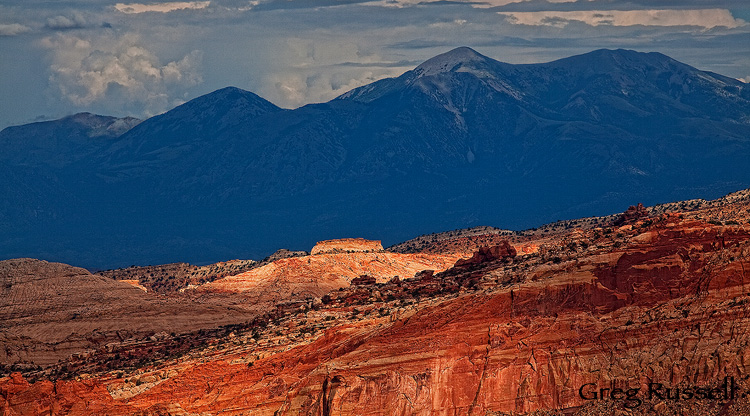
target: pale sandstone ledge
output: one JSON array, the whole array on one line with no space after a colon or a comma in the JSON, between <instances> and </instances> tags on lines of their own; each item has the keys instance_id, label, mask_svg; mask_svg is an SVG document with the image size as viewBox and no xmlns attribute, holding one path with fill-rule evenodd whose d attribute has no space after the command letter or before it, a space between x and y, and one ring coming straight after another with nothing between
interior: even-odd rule
<instances>
[{"instance_id":1,"label":"pale sandstone ledge","mask_svg":"<svg viewBox=\"0 0 750 416\"><path fill-rule=\"evenodd\" d=\"M361 238L344 238L342 239L327 240L318 242L311 250L311 255L326 253L355 252L364 252L383 251L384 249L380 240L369 240Z\"/></svg>"}]
</instances>

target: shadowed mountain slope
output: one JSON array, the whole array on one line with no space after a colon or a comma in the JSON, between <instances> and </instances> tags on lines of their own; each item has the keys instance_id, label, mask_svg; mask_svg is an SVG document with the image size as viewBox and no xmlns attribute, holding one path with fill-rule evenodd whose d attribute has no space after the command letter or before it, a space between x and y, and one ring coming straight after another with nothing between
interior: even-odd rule
<instances>
[{"instance_id":1,"label":"shadowed mountain slope","mask_svg":"<svg viewBox=\"0 0 750 416\"><path fill-rule=\"evenodd\" d=\"M90 158L45 173L46 178L29 182L35 173L22 170L20 162L7 166L8 194L36 202L19 211L11 201L2 212L10 239L0 245L1 257L36 256L95 267L114 267L131 263L206 262L230 258L262 258L280 247L305 248L322 239L353 236L381 239L386 246L426 232L485 225L517 230L560 219L616 213L638 200L648 204L700 197L709 199L750 185L750 90L743 82L691 67L661 54L619 50L601 50L544 64L511 65L488 58L469 48L459 48L433 58L397 78L381 80L353 90L329 102L285 111L249 92L229 87L196 99L142 123L121 136L102 144ZM25 183L35 183L23 197L18 189Z\"/></svg>"}]
</instances>

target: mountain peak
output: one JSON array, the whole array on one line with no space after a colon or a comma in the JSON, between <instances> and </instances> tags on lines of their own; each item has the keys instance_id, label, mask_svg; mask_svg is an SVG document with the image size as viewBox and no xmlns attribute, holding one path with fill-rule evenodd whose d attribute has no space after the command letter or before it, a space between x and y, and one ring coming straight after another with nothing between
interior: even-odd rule
<instances>
[{"instance_id":1,"label":"mountain peak","mask_svg":"<svg viewBox=\"0 0 750 416\"><path fill-rule=\"evenodd\" d=\"M222 88L218 89L206 95L224 96L233 94L248 95L257 95L251 92L234 86L229 86Z\"/></svg>"},{"instance_id":2,"label":"mountain peak","mask_svg":"<svg viewBox=\"0 0 750 416\"><path fill-rule=\"evenodd\" d=\"M221 113L219 117L227 117L227 122L234 117L238 120L280 110L277 106L254 93L236 87L228 86L198 97L183 104L161 115L153 118L163 120L184 117L194 120L205 120Z\"/></svg>"},{"instance_id":3,"label":"mountain peak","mask_svg":"<svg viewBox=\"0 0 750 416\"><path fill-rule=\"evenodd\" d=\"M214 91L197 98L192 101L200 102L204 101L223 100L248 100L254 102L263 102L273 105L263 98L252 92L233 86L229 86Z\"/></svg>"},{"instance_id":4,"label":"mountain peak","mask_svg":"<svg viewBox=\"0 0 750 416\"><path fill-rule=\"evenodd\" d=\"M420 75L425 76L448 72L455 72L463 68L472 68L478 63L484 62L490 59L469 48L470 47L459 47L445 53L436 56L419 65L414 71Z\"/></svg>"}]
</instances>

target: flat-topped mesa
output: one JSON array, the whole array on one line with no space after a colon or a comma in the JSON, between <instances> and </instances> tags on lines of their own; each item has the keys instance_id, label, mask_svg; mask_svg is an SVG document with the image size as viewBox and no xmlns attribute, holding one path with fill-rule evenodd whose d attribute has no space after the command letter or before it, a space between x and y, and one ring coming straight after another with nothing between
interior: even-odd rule
<instances>
[{"instance_id":1,"label":"flat-topped mesa","mask_svg":"<svg viewBox=\"0 0 750 416\"><path fill-rule=\"evenodd\" d=\"M343 238L339 239L327 240L318 242L311 250L311 255L326 253L361 252L376 252L383 251L384 249L380 240L369 240L361 238Z\"/></svg>"}]
</instances>

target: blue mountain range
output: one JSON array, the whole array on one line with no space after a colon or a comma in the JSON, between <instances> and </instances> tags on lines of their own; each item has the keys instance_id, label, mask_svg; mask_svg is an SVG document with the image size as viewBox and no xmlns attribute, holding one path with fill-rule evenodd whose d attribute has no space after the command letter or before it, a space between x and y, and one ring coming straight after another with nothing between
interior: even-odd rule
<instances>
[{"instance_id":1,"label":"blue mountain range","mask_svg":"<svg viewBox=\"0 0 750 416\"><path fill-rule=\"evenodd\" d=\"M287 111L250 92L231 87L212 92L145 121L81 114L59 120L9 127L0 133L0 258L33 257L96 268L181 261L200 263L237 258L261 258L279 248L308 249L318 240L345 237L380 239L387 246L425 233L483 225L512 229L530 228L556 220L620 212L637 201L649 204L693 198L712 198L750 186L750 86L738 80L691 67L662 54L619 50L600 50L547 63L519 65L505 64L463 47L435 57L396 78L384 79L348 92L328 102Z\"/></svg>"}]
</instances>

